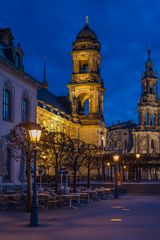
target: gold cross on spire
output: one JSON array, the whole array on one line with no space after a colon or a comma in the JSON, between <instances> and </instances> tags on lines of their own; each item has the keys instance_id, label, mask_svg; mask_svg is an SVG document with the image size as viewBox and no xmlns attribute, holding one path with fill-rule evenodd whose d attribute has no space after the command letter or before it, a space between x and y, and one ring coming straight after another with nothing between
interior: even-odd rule
<instances>
[{"instance_id":1,"label":"gold cross on spire","mask_svg":"<svg viewBox=\"0 0 160 240\"><path fill-rule=\"evenodd\" d=\"M88 16L86 16L86 26L88 26L89 22Z\"/></svg>"},{"instance_id":2,"label":"gold cross on spire","mask_svg":"<svg viewBox=\"0 0 160 240\"><path fill-rule=\"evenodd\" d=\"M148 60L150 58L151 52L151 47L148 47Z\"/></svg>"}]
</instances>

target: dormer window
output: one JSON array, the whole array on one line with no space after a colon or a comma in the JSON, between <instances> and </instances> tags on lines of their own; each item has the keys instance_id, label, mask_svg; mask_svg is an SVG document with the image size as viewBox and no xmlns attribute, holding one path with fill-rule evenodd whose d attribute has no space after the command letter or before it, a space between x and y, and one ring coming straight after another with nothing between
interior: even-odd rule
<instances>
[{"instance_id":1,"label":"dormer window","mask_svg":"<svg viewBox=\"0 0 160 240\"><path fill-rule=\"evenodd\" d=\"M15 63L17 68L20 68L20 57L18 53L16 53L15 59Z\"/></svg>"}]
</instances>

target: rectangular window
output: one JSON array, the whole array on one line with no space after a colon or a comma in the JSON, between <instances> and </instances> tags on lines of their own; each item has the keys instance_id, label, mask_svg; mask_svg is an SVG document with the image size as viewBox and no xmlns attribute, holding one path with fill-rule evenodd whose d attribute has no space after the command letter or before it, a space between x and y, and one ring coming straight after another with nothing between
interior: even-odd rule
<instances>
[{"instance_id":1,"label":"rectangular window","mask_svg":"<svg viewBox=\"0 0 160 240\"><path fill-rule=\"evenodd\" d=\"M28 100L24 98L22 100L22 123L26 123L28 120Z\"/></svg>"},{"instance_id":2,"label":"rectangular window","mask_svg":"<svg viewBox=\"0 0 160 240\"><path fill-rule=\"evenodd\" d=\"M3 120L10 121L11 119L11 94L9 90L8 89L4 89L3 100Z\"/></svg>"}]
</instances>

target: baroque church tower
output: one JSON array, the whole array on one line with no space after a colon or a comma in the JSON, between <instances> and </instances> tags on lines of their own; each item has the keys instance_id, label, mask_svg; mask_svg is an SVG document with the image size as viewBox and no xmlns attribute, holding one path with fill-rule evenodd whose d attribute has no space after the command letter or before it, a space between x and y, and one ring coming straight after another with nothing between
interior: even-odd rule
<instances>
[{"instance_id":1,"label":"baroque church tower","mask_svg":"<svg viewBox=\"0 0 160 240\"><path fill-rule=\"evenodd\" d=\"M95 33L89 26L88 21L88 17L86 17L86 23L83 29L79 32L73 45L72 55L73 65L73 69L71 82L68 84L69 94L72 110L72 115L79 118L81 123L80 134L80 138L85 141L89 143L93 143L94 138L94 144L100 146L104 146L105 142L105 135L104 112L104 92L103 81L101 80L100 71L101 56L100 52L101 46L99 42Z\"/></svg>"},{"instance_id":2,"label":"baroque church tower","mask_svg":"<svg viewBox=\"0 0 160 240\"><path fill-rule=\"evenodd\" d=\"M141 96L138 105L138 124L137 128L135 132L133 132L134 136L134 141L135 151L139 153L159 153L160 149L159 142L160 138L159 125L160 125L159 118L159 109L158 90L157 86L158 84L158 80L156 72L154 70L153 63L151 59L151 50L149 47L148 52L148 58L145 65L145 70L142 76L141 83Z\"/></svg>"}]
</instances>

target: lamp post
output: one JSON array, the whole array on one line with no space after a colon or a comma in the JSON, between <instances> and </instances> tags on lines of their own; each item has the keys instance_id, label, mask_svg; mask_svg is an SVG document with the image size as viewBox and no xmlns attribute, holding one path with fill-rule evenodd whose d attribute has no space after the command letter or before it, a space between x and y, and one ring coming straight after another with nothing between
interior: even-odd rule
<instances>
[{"instance_id":1,"label":"lamp post","mask_svg":"<svg viewBox=\"0 0 160 240\"><path fill-rule=\"evenodd\" d=\"M119 160L119 155L115 155L113 156L114 164L114 174L115 182L114 197L116 199L118 199L118 183L117 179L118 181L117 176L117 164Z\"/></svg>"},{"instance_id":2,"label":"lamp post","mask_svg":"<svg viewBox=\"0 0 160 240\"><path fill-rule=\"evenodd\" d=\"M136 158L136 177L137 183L139 180L139 171L138 166L139 164L140 154L138 153L135 154Z\"/></svg>"},{"instance_id":3,"label":"lamp post","mask_svg":"<svg viewBox=\"0 0 160 240\"><path fill-rule=\"evenodd\" d=\"M123 181L127 180L126 179L125 174L125 172L127 168L126 164L125 166L124 164L122 168L123 174Z\"/></svg>"},{"instance_id":4,"label":"lamp post","mask_svg":"<svg viewBox=\"0 0 160 240\"><path fill-rule=\"evenodd\" d=\"M34 123L30 123L28 129L30 140L34 145L34 161L33 178L33 185L32 202L31 211L30 226L35 227L33 226L38 226L38 212L37 195L37 191L36 187L37 183L36 168L36 152L37 154L36 146L37 142L39 142L40 141L41 133L42 132L40 126L38 124Z\"/></svg>"},{"instance_id":5,"label":"lamp post","mask_svg":"<svg viewBox=\"0 0 160 240\"><path fill-rule=\"evenodd\" d=\"M111 173L110 170L111 172L110 166L110 162L107 162L108 172L108 180L112 179L111 178Z\"/></svg>"}]
</instances>

